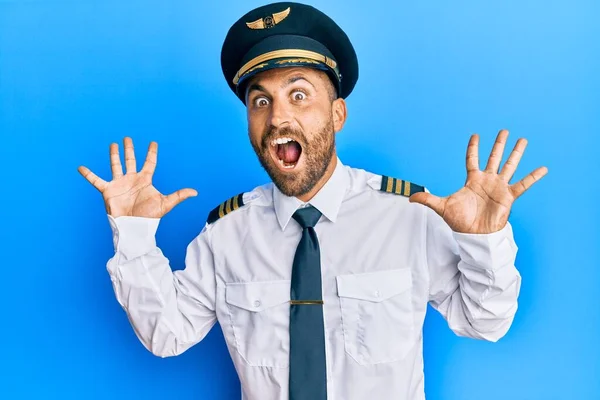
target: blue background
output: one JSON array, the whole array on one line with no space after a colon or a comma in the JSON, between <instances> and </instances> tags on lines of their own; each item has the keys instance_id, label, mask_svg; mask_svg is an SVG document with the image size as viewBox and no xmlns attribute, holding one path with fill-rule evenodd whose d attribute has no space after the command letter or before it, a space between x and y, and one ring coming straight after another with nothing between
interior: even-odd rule
<instances>
[{"instance_id":1,"label":"blue background","mask_svg":"<svg viewBox=\"0 0 600 400\"><path fill-rule=\"evenodd\" d=\"M268 181L247 141L245 110L226 85L220 72L219 51L227 29L238 17L262 1L5 1L0 1L0 173L2 193L2 305L0 399L71 399L120 398L240 399L239 384L218 326L199 344L178 358L160 359L147 352L138 341L114 297L105 265L112 253L112 241L101 195L77 173L81 163L105 179L110 179L108 144L131 134L141 161L151 139L159 142L159 161L154 184L165 194L187 186L197 189L200 195L181 204L162 220L157 239L175 269L182 268L186 244L199 232L209 210L228 197ZM480 163L484 166L498 129L508 128L511 133L505 159L518 137L526 137L530 143L515 177L519 179L538 166L547 165L550 173L514 204L511 218L520 251L516 263L523 277L519 311L509 334L496 344L455 337L439 314L430 311L425 324L425 366L427 399L471 400L488 399L600 399L599 226L597 173L600 118L599 2L578 0L374 2L326 0L309 2L335 18L354 42L362 71L356 90L348 99L349 117L345 128L338 136L339 155L346 164L422 183L441 196L459 190L465 179L464 154L470 133L481 134Z\"/></svg>"}]
</instances>

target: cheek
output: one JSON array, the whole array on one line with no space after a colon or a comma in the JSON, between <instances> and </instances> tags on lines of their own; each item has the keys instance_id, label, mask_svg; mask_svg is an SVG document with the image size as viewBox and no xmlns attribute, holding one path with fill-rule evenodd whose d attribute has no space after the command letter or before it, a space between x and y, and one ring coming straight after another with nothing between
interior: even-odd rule
<instances>
[{"instance_id":1,"label":"cheek","mask_svg":"<svg viewBox=\"0 0 600 400\"><path fill-rule=\"evenodd\" d=\"M255 115L248 114L247 120L248 124L248 131L251 142L255 143L259 143L262 137L264 129L264 122L260 118Z\"/></svg>"},{"instance_id":2,"label":"cheek","mask_svg":"<svg viewBox=\"0 0 600 400\"><path fill-rule=\"evenodd\" d=\"M251 130L249 130L249 139L253 147L258 148L262 147L261 146L261 135L259 132Z\"/></svg>"},{"instance_id":3,"label":"cheek","mask_svg":"<svg viewBox=\"0 0 600 400\"><path fill-rule=\"evenodd\" d=\"M303 113L301 117L299 118L299 122L308 136L311 137L319 134L324 128L332 119L331 110L323 108L317 112L313 109L307 113Z\"/></svg>"}]
</instances>

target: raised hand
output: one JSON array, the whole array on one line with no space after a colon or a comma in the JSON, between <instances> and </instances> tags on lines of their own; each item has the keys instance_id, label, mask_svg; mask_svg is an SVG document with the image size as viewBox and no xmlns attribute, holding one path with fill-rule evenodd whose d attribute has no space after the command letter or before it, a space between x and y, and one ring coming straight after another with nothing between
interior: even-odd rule
<instances>
[{"instance_id":1,"label":"raised hand","mask_svg":"<svg viewBox=\"0 0 600 400\"><path fill-rule=\"evenodd\" d=\"M408 198L410 202L420 203L431 208L445 220L452 230L456 232L482 234L495 232L503 228L507 221L513 202L548 172L547 167L539 167L521 180L512 185L508 183L514 174L528 142L522 138L518 140L502 170L498 172L508 134L508 130L501 130L498 135L485 170L481 171L479 167L478 148L479 138L476 134L471 136L466 154L467 179L464 187L450 196L441 198L429 193L421 192L415 194Z\"/></svg>"},{"instance_id":2,"label":"raised hand","mask_svg":"<svg viewBox=\"0 0 600 400\"><path fill-rule=\"evenodd\" d=\"M127 137L123 141L125 152L126 173L124 175L120 159L118 146L115 142L110 145L110 159L113 178L110 182L104 181L83 165L77 169L92 185L102 193L105 203L106 211L115 218L121 216L133 216L155 218L161 218L175 206L187 198L198 195L196 191L188 188L179 190L167 196L160 193L152 184L152 179L157 162L157 154L158 146L156 142L150 142L145 162L141 171L137 172L133 143L131 138Z\"/></svg>"}]
</instances>

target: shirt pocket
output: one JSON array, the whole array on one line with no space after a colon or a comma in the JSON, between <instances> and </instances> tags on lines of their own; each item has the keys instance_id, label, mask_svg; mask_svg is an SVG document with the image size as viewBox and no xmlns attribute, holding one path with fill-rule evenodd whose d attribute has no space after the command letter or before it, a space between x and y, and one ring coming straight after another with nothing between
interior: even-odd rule
<instances>
[{"instance_id":1,"label":"shirt pocket","mask_svg":"<svg viewBox=\"0 0 600 400\"><path fill-rule=\"evenodd\" d=\"M345 349L347 353L360 364L366 365L396 361L404 358L414 345L415 338L412 299L412 277L410 269L406 268L367 273L336 276L337 287L341 310Z\"/></svg>"},{"instance_id":2,"label":"shirt pocket","mask_svg":"<svg viewBox=\"0 0 600 400\"><path fill-rule=\"evenodd\" d=\"M285 368L289 366L289 349L290 281L270 281L266 282L232 283L226 285L225 297L231 322L236 349L249 366Z\"/></svg>"}]
</instances>

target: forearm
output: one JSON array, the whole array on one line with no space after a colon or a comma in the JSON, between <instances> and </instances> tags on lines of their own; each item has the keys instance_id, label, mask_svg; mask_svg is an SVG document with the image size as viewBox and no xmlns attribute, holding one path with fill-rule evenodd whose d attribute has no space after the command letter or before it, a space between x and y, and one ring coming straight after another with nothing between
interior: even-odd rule
<instances>
[{"instance_id":1,"label":"forearm","mask_svg":"<svg viewBox=\"0 0 600 400\"><path fill-rule=\"evenodd\" d=\"M181 353L204 338L216 321L214 310L211 306L210 291L192 283L192 276L197 275L196 268L201 259L200 250L201 245L197 239L188 246L188 254L186 258L187 271L172 271L168 260L156 245L154 236L159 220L130 217L114 219L109 217L114 234L115 254L106 264L117 300L126 312L129 320L137 336L146 348L154 354L163 357L176 355ZM205 280L205 286L209 287L210 283Z\"/></svg>"},{"instance_id":2,"label":"forearm","mask_svg":"<svg viewBox=\"0 0 600 400\"><path fill-rule=\"evenodd\" d=\"M453 232L439 225L435 228L434 241L448 243L438 247L438 252L431 248L430 262L432 281L430 289L430 302L447 320L450 328L458 335L492 341L496 341L505 335L511 325L518 306L518 297L522 278L514 265L517 247L513 239L512 228L508 222L502 230L489 234L465 234Z\"/></svg>"},{"instance_id":3,"label":"forearm","mask_svg":"<svg viewBox=\"0 0 600 400\"><path fill-rule=\"evenodd\" d=\"M489 249L494 255L487 260L481 257L482 252L473 257L465 252L461 251L461 260L458 264L459 273L457 278L458 282L457 288L445 302L439 305L440 311L448 315L448 323L452 330L459 335L477 338L492 341L497 341L506 334L511 325L518 306L518 298L521 281L520 275L510 259L514 254L513 250L507 250L502 254L497 253L505 246L500 246L495 250Z\"/></svg>"}]
</instances>

